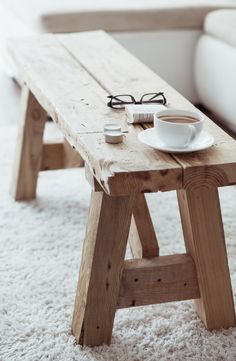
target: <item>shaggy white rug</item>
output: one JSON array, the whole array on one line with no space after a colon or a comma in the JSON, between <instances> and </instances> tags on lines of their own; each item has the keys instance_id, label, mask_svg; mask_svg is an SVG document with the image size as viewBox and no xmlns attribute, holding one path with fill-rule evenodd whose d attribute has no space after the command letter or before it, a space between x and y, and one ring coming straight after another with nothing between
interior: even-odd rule
<instances>
[{"instance_id":1,"label":"shaggy white rug","mask_svg":"<svg viewBox=\"0 0 236 361\"><path fill-rule=\"evenodd\" d=\"M150 306L118 311L116 316L111 347L82 348L74 343L74 339L70 332L71 319L83 239L85 230L86 216L89 201L90 189L84 178L84 170L71 170L48 172L40 174L37 200L27 203L15 203L8 194L16 132L15 127L0 127L0 315L0 361L77 360L92 361L138 361L175 360L218 361L223 360L236 361L236 328L214 332L207 332L193 310L192 301ZM148 197L159 238L162 254L184 251L175 193L171 192L163 194L155 194ZM222 207L233 286L236 292L236 187L230 187L221 190Z\"/></svg>"}]
</instances>

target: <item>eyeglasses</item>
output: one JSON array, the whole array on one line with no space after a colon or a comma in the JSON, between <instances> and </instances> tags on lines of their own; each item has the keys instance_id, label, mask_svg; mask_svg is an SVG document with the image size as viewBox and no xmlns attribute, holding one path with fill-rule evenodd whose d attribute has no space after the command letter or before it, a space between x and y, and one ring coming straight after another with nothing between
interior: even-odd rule
<instances>
[{"instance_id":1,"label":"eyeglasses","mask_svg":"<svg viewBox=\"0 0 236 361\"><path fill-rule=\"evenodd\" d=\"M131 95L127 94L121 95L116 95L114 96L110 95L107 97L111 100L106 105L114 109L121 109L125 108L125 105L132 104L161 104L165 105L166 103L166 99L163 92L158 92L160 93L148 93L143 95L139 101L135 100L135 98Z\"/></svg>"}]
</instances>

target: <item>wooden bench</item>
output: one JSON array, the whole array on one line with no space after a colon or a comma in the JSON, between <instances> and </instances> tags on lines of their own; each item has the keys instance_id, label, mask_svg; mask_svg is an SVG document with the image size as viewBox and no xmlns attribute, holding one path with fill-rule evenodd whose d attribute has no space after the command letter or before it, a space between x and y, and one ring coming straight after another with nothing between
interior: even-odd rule
<instances>
[{"instance_id":1,"label":"wooden bench","mask_svg":"<svg viewBox=\"0 0 236 361\"><path fill-rule=\"evenodd\" d=\"M216 142L212 148L196 153L181 155L164 154L141 144L136 137L146 125L127 126L124 111L114 111L106 106L107 94L129 93L138 97L144 93L152 91L165 91L169 107L192 109L194 106L102 31L66 35L49 35L13 41L9 45L9 50L25 84L22 94L22 107L12 189L12 193L17 201L35 198L38 173L40 170L64 167L71 156L62 144L44 144L42 139L47 113L51 116L75 152L74 165L81 165L81 156L85 163L86 175L93 188L84 245L74 311L72 329L77 341L85 345L110 344L114 317L116 309L172 301L195 299L198 313L208 330L235 326L235 315L218 191L218 187L236 184L236 142L207 118L205 128L214 135ZM187 254L159 256L159 249L144 193L177 190ZM104 142L103 125L112 121L119 122L126 133L123 144L113 145ZM124 260L125 250L129 238L134 259Z\"/></svg>"}]
</instances>

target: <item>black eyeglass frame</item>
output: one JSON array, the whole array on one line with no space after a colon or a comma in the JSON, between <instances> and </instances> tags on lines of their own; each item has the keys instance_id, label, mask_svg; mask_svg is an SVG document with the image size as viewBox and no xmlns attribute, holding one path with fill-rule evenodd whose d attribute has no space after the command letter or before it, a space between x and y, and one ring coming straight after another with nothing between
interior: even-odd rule
<instances>
[{"instance_id":1,"label":"black eyeglass frame","mask_svg":"<svg viewBox=\"0 0 236 361\"><path fill-rule=\"evenodd\" d=\"M163 92L160 92L156 93L144 93L138 102L131 94L126 94L114 95L116 96L110 95L106 97L110 98L109 102L107 104L108 107L115 109L122 109L126 106L125 105L132 104L136 104L134 105L141 104L161 104L165 105L167 101L165 96ZM121 97L125 97L125 96L130 98L130 101L125 101L121 99L118 98ZM149 95L154 95L148 100L144 100L144 96L145 97ZM161 98L163 99L153 99L158 97L159 96L163 97ZM113 101L116 100L116 102ZM123 104L124 106L122 107Z\"/></svg>"}]
</instances>

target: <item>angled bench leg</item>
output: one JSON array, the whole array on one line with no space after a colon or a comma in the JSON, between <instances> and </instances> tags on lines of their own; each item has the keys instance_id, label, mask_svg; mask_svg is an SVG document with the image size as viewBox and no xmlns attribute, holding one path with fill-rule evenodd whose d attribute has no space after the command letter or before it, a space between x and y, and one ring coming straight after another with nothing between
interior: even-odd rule
<instances>
[{"instance_id":1,"label":"angled bench leg","mask_svg":"<svg viewBox=\"0 0 236 361\"><path fill-rule=\"evenodd\" d=\"M147 203L146 199L144 194L137 194L134 205L133 213L133 217L132 217L130 230L129 237L129 242L132 254L134 258L143 258L154 257L159 255L159 250L158 243L153 225Z\"/></svg>"},{"instance_id":2,"label":"angled bench leg","mask_svg":"<svg viewBox=\"0 0 236 361\"><path fill-rule=\"evenodd\" d=\"M72 146L66 139L64 139L63 150L63 164L64 168L71 168L84 167L84 161L80 155Z\"/></svg>"},{"instance_id":3,"label":"angled bench leg","mask_svg":"<svg viewBox=\"0 0 236 361\"><path fill-rule=\"evenodd\" d=\"M47 114L35 98L33 94L25 87L22 90L21 117L19 125L19 129L13 173L11 192L15 200L29 200L35 198L38 174L41 166L41 162L43 142L43 135L45 123L47 116Z\"/></svg>"},{"instance_id":4,"label":"angled bench leg","mask_svg":"<svg viewBox=\"0 0 236 361\"><path fill-rule=\"evenodd\" d=\"M214 329L227 328L235 325L235 315L230 276L229 272L222 220L218 192L217 187L205 184L178 191L178 198L187 252L193 257L196 267L201 298L196 301L197 312L207 328L210 330Z\"/></svg>"},{"instance_id":5,"label":"angled bench leg","mask_svg":"<svg viewBox=\"0 0 236 361\"><path fill-rule=\"evenodd\" d=\"M110 344L114 317L117 306L117 301L119 292L121 272L124 263L124 259L130 225L133 202L133 197L128 196L116 197L111 197L102 192L92 192L90 208L81 264L72 325L72 331L76 339L80 344L92 346L106 344Z\"/></svg>"}]
</instances>

